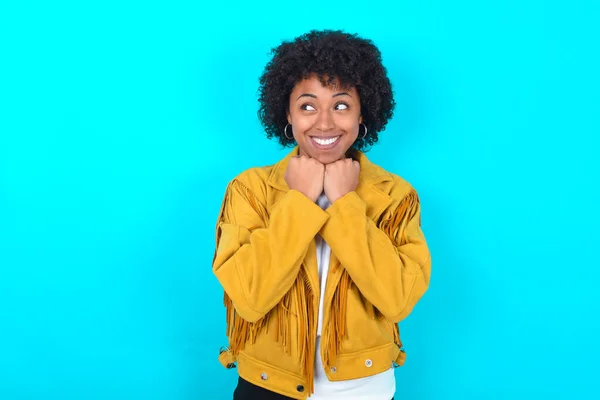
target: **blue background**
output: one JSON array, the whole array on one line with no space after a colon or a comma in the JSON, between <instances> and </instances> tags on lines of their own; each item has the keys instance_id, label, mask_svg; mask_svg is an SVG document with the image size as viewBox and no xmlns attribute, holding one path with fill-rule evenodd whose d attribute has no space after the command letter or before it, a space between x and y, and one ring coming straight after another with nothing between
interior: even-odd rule
<instances>
[{"instance_id":1,"label":"blue background","mask_svg":"<svg viewBox=\"0 0 600 400\"><path fill-rule=\"evenodd\" d=\"M237 375L220 367L215 356L225 341L221 290L211 271L215 222L226 183L245 168L273 163L288 153L263 135L256 116L258 78L268 58L269 49L313 28L342 28L372 39L380 47L396 92L396 115L369 156L373 161L411 181L422 197L424 227L434 258L430 290L401 327L408 356L406 366L397 370L399 399L599 399L600 320L598 236L600 100L599 2L595 1L426 1L386 2L231 2L221 5L192 2L4 2L0 12L0 399L230 399Z\"/></svg>"}]
</instances>

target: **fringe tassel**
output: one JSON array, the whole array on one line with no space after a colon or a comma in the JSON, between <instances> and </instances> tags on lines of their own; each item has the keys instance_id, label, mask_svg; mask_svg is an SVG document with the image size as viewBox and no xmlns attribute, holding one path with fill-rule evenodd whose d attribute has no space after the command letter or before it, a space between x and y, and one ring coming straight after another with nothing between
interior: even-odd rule
<instances>
[{"instance_id":1,"label":"fringe tassel","mask_svg":"<svg viewBox=\"0 0 600 400\"><path fill-rule=\"evenodd\" d=\"M291 325L290 321L292 317L297 319L298 317L291 310L291 306L292 296L295 290L291 289L283 298L277 306L277 319L275 333L275 340L281 343L285 352L289 354L290 350ZM268 334L268 325L266 331Z\"/></svg>"},{"instance_id":2,"label":"fringe tassel","mask_svg":"<svg viewBox=\"0 0 600 400\"><path fill-rule=\"evenodd\" d=\"M394 342L397 346L401 348L402 347L402 343L400 337L398 324L392 324L394 325L393 329L394 333Z\"/></svg>"},{"instance_id":3,"label":"fringe tassel","mask_svg":"<svg viewBox=\"0 0 600 400\"><path fill-rule=\"evenodd\" d=\"M332 300L330 315L330 321L328 326L324 327L324 331L322 346L324 349L323 362L326 367L332 366L339 351L342 340L347 336L347 322L346 317L348 292L352 284L352 281L347 271L343 270L341 277Z\"/></svg>"},{"instance_id":4,"label":"fringe tassel","mask_svg":"<svg viewBox=\"0 0 600 400\"><path fill-rule=\"evenodd\" d=\"M303 375L307 378L308 389L311 394L314 392L314 366L316 346L316 333L315 296L304 268L302 268L296 281L295 286L296 301L299 310L298 321L298 340L300 360Z\"/></svg>"},{"instance_id":5,"label":"fringe tassel","mask_svg":"<svg viewBox=\"0 0 600 400\"><path fill-rule=\"evenodd\" d=\"M389 217L384 219L380 222L379 227L390 239L396 247L398 247L408 242L407 241L405 230L407 224L414 216L418 210L419 200L416 192L414 189L409 192L396 209Z\"/></svg>"}]
</instances>

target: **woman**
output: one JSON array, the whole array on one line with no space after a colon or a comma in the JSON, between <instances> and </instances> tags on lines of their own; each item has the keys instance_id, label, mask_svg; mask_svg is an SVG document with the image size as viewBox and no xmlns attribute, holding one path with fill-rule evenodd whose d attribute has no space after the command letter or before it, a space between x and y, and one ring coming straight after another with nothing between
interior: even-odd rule
<instances>
[{"instance_id":1,"label":"woman","mask_svg":"<svg viewBox=\"0 0 600 400\"><path fill-rule=\"evenodd\" d=\"M381 61L381 54L371 41L338 31L312 31L276 48L260 80L260 118L269 138L277 138L283 146L295 146L288 155L275 165L248 169L232 180L228 186L217 224L217 247L212 269L224 289L229 347L222 350L219 361L228 368L238 367L239 380L233 399L350 399L388 400L393 398L395 387L393 366L402 365L405 358L397 324L409 314L428 287L430 274L430 256L420 225L420 207L417 193L406 181L370 162L361 150L374 143L392 115L394 104L391 85Z\"/></svg>"}]
</instances>

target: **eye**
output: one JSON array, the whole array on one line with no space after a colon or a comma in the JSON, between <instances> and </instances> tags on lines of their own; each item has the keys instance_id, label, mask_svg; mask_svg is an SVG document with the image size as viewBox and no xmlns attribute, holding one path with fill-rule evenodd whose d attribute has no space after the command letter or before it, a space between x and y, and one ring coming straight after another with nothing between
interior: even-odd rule
<instances>
[{"instance_id":1,"label":"eye","mask_svg":"<svg viewBox=\"0 0 600 400\"><path fill-rule=\"evenodd\" d=\"M309 111L315 111L315 108L313 107L309 104L303 104L301 107L302 110Z\"/></svg>"},{"instance_id":2,"label":"eye","mask_svg":"<svg viewBox=\"0 0 600 400\"><path fill-rule=\"evenodd\" d=\"M335 107L336 110L346 110L350 107L345 103L337 103Z\"/></svg>"}]
</instances>

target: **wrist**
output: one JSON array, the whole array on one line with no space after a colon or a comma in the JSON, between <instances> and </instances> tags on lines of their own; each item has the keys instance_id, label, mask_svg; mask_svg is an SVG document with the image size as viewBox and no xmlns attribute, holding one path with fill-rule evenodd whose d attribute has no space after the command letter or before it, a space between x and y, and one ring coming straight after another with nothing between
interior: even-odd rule
<instances>
[{"instance_id":1,"label":"wrist","mask_svg":"<svg viewBox=\"0 0 600 400\"><path fill-rule=\"evenodd\" d=\"M312 192L308 191L297 189L293 189L299 192L314 203L316 203L320 193L319 194L315 193L310 193Z\"/></svg>"},{"instance_id":2,"label":"wrist","mask_svg":"<svg viewBox=\"0 0 600 400\"><path fill-rule=\"evenodd\" d=\"M328 198L329 202L332 204L339 199L349 192L335 192L329 195Z\"/></svg>"}]
</instances>

